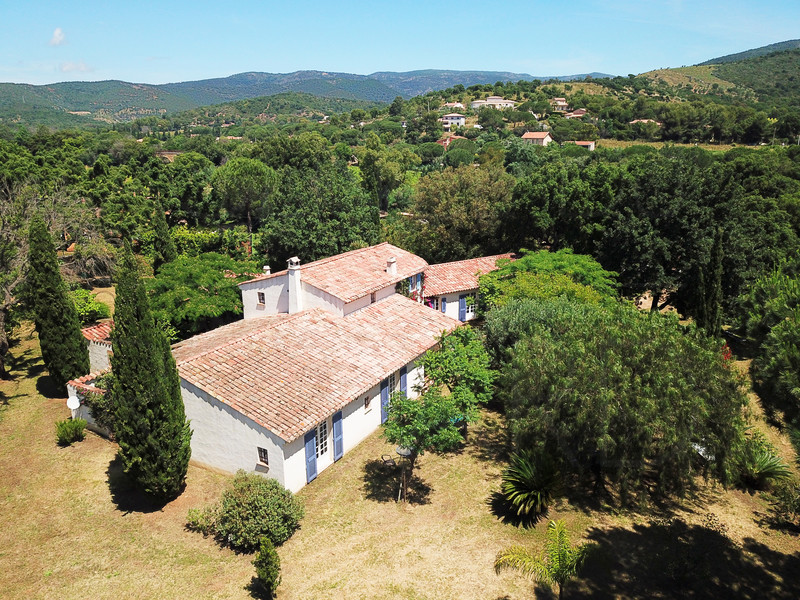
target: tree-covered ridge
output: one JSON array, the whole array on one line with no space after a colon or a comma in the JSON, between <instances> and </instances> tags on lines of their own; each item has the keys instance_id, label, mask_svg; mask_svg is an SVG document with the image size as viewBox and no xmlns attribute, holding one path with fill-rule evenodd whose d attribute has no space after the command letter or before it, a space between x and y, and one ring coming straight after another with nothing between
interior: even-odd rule
<instances>
[{"instance_id":1,"label":"tree-covered ridge","mask_svg":"<svg viewBox=\"0 0 800 600\"><path fill-rule=\"evenodd\" d=\"M711 59L698 64L698 66L707 65L717 65L740 61L745 59L754 58L778 52L800 48L800 39L796 39L777 43L745 51Z\"/></svg>"}]
</instances>

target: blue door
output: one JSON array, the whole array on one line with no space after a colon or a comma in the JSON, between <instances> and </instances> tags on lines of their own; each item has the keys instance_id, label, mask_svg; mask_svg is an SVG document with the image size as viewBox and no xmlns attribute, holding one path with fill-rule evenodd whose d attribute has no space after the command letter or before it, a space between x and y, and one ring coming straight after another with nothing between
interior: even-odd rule
<instances>
[{"instance_id":1,"label":"blue door","mask_svg":"<svg viewBox=\"0 0 800 600\"><path fill-rule=\"evenodd\" d=\"M332 420L333 424L334 459L335 462L343 456L343 444L342 421L342 412L340 411L335 413Z\"/></svg>"},{"instance_id":2,"label":"blue door","mask_svg":"<svg viewBox=\"0 0 800 600\"><path fill-rule=\"evenodd\" d=\"M459 318L458 316L459 321L464 322L466 321L466 303L467 295L460 295L459 298Z\"/></svg>"},{"instance_id":3,"label":"blue door","mask_svg":"<svg viewBox=\"0 0 800 600\"><path fill-rule=\"evenodd\" d=\"M447 300L446 297L442 297L441 300L440 304L442 313L446 313Z\"/></svg>"},{"instance_id":4,"label":"blue door","mask_svg":"<svg viewBox=\"0 0 800 600\"><path fill-rule=\"evenodd\" d=\"M407 367L402 367L400 371L400 392L407 396Z\"/></svg>"},{"instance_id":5,"label":"blue door","mask_svg":"<svg viewBox=\"0 0 800 600\"><path fill-rule=\"evenodd\" d=\"M315 479L317 475L316 450L316 428L313 429L304 435L304 439L306 463L307 483L309 483Z\"/></svg>"},{"instance_id":6,"label":"blue door","mask_svg":"<svg viewBox=\"0 0 800 600\"><path fill-rule=\"evenodd\" d=\"M381 410L381 423L387 422L388 414L389 398L388 379L386 379L381 382L380 392Z\"/></svg>"}]
</instances>

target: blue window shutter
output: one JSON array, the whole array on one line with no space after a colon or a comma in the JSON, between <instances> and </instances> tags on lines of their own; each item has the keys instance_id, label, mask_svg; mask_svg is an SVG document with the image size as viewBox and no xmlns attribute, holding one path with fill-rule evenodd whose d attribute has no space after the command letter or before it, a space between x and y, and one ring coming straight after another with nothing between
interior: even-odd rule
<instances>
[{"instance_id":1,"label":"blue window shutter","mask_svg":"<svg viewBox=\"0 0 800 600\"><path fill-rule=\"evenodd\" d=\"M403 394L407 396L407 367L403 366L400 370L400 390Z\"/></svg>"},{"instance_id":2,"label":"blue window shutter","mask_svg":"<svg viewBox=\"0 0 800 600\"><path fill-rule=\"evenodd\" d=\"M315 479L317 475L316 450L316 427L304 435L304 439L306 463L307 483L309 483Z\"/></svg>"},{"instance_id":3,"label":"blue window shutter","mask_svg":"<svg viewBox=\"0 0 800 600\"><path fill-rule=\"evenodd\" d=\"M459 318L458 316L459 321L464 322L466 321L466 295L460 295L459 298Z\"/></svg>"},{"instance_id":4,"label":"blue window shutter","mask_svg":"<svg viewBox=\"0 0 800 600\"><path fill-rule=\"evenodd\" d=\"M333 415L333 433L334 455L334 461L339 460L343 455L343 443L342 420L342 410Z\"/></svg>"},{"instance_id":5,"label":"blue window shutter","mask_svg":"<svg viewBox=\"0 0 800 600\"><path fill-rule=\"evenodd\" d=\"M442 297L441 300L440 304L442 313L446 313L447 300L446 297Z\"/></svg>"},{"instance_id":6,"label":"blue window shutter","mask_svg":"<svg viewBox=\"0 0 800 600\"><path fill-rule=\"evenodd\" d=\"M389 396L388 383L388 379L386 379L381 382L380 392L381 410L381 423L385 423L388 417Z\"/></svg>"}]
</instances>

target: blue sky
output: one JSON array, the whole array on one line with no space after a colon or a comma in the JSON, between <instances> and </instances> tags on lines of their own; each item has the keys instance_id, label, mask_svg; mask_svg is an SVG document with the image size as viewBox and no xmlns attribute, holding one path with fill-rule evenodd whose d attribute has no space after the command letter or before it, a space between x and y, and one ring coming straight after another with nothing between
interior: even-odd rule
<instances>
[{"instance_id":1,"label":"blue sky","mask_svg":"<svg viewBox=\"0 0 800 600\"><path fill-rule=\"evenodd\" d=\"M246 71L287 72L309 69L367 74L377 71L404 71L424 68L509 71L539 76L575 74L596 71L619 75L693 64L718 56L800 37L800 2L796 0L608 0L573 0L566 2L535 0L420 2L351 1L338 3L297 0L293 2L254 1L208 2L201 0L98 2L0 0L0 81L39 84L62 81L118 79L133 82L160 83L222 77Z\"/></svg>"}]
</instances>

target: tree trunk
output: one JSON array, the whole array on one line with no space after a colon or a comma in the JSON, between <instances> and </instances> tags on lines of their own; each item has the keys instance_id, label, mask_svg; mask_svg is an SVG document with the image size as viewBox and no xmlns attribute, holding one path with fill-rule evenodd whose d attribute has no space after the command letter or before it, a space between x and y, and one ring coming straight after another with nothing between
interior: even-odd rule
<instances>
[{"instance_id":1,"label":"tree trunk","mask_svg":"<svg viewBox=\"0 0 800 600\"><path fill-rule=\"evenodd\" d=\"M658 303L660 296L660 291L652 290L651 289L652 299L651 307L650 309L651 313L653 312L657 312L658 310Z\"/></svg>"},{"instance_id":2,"label":"tree trunk","mask_svg":"<svg viewBox=\"0 0 800 600\"><path fill-rule=\"evenodd\" d=\"M5 367L5 359L9 349L9 344L6 332L5 326L7 315L9 308L8 306L2 306L0 309L0 379L10 379Z\"/></svg>"}]
</instances>

